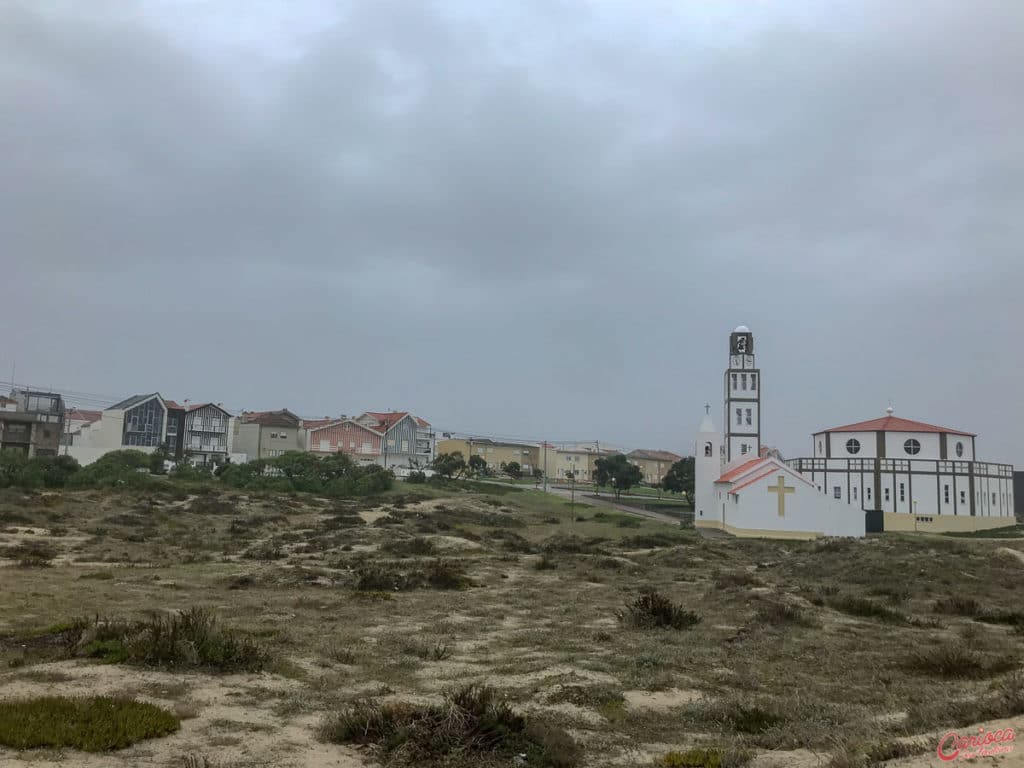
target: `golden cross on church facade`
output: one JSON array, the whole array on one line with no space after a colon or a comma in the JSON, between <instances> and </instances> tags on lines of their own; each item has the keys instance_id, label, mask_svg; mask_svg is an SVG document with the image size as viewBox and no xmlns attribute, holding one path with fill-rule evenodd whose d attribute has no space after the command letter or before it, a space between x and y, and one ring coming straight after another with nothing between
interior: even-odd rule
<instances>
[{"instance_id":1,"label":"golden cross on church facade","mask_svg":"<svg viewBox=\"0 0 1024 768\"><path fill-rule=\"evenodd\" d=\"M777 493L778 511L778 517L784 517L785 511L785 498L786 494L791 494L795 493L795 487L790 487L785 485L785 476L779 475L777 479L777 485L768 487L768 493Z\"/></svg>"}]
</instances>

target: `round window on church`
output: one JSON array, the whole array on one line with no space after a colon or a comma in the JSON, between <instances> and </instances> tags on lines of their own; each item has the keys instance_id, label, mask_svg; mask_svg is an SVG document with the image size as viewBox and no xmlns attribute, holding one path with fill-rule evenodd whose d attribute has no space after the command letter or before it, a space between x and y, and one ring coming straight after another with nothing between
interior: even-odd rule
<instances>
[{"instance_id":1,"label":"round window on church","mask_svg":"<svg viewBox=\"0 0 1024 768\"><path fill-rule=\"evenodd\" d=\"M958 458L963 456L964 450L964 446L962 442L957 442L955 447L955 451Z\"/></svg>"},{"instance_id":2,"label":"round window on church","mask_svg":"<svg viewBox=\"0 0 1024 768\"><path fill-rule=\"evenodd\" d=\"M856 439L849 439L846 444L846 448L849 454L858 454L861 448L860 442Z\"/></svg>"},{"instance_id":3,"label":"round window on church","mask_svg":"<svg viewBox=\"0 0 1024 768\"><path fill-rule=\"evenodd\" d=\"M905 441L904 446L905 452L910 455L917 455L920 451L921 446L918 440L912 438Z\"/></svg>"}]
</instances>

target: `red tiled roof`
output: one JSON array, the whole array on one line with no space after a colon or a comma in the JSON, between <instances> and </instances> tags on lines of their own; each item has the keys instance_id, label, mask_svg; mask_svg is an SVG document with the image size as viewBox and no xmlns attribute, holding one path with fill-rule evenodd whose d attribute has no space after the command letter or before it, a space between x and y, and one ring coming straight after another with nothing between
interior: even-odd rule
<instances>
[{"instance_id":1,"label":"red tiled roof","mask_svg":"<svg viewBox=\"0 0 1024 768\"><path fill-rule=\"evenodd\" d=\"M974 437L975 434L954 429L942 427L921 422L901 418L890 415L884 417L825 430L821 432L865 432L878 431L940 433L946 433Z\"/></svg>"},{"instance_id":2,"label":"red tiled roof","mask_svg":"<svg viewBox=\"0 0 1024 768\"><path fill-rule=\"evenodd\" d=\"M418 426L423 427L429 427L432 425L425 420L419 417L414 417L415 420Z\"/></svg>"},{"instance_id":3,"label":"red tiled roof","mask_svg":"<svg viewBox=\"0 0 1024 768\"><path fill-rule=\"evenodd\" d=\"M325 419L303 420L303 427L311 432L341 424L348 423L352 424L358 429L364 430L381 437L383 433L373 428L363 425L352 419L346 418L344 419Z\"/></svg>"},{"instance_id":4,"label":"red tiled roof","mask_svg":"<svg viewBox=\"0 0 1024 768\"><path fill-rule=\"evenodd\" d=\"M763 472L733 488L728 493L735 494L742 489L747 487L767 477L781 473L789 475L795 480L799 480L813 488L814 484L809 481L795 472L783 466L772 464L770 468Z\"/></svg>"},{"instance_id":5,"label":"red tiled roof","mask_svg":"<svg viewBox=\"0 0 1024 768\"><path fill-rule=\"evenodd\" d=\"M730 482L737 477L743 475L748 471L753 469L757 464L767 462L769 459L754 458L737 466L722 475L716 482Z\"/></svg>"},{"instance_id":6,"label":"red tiled roof","mask_svg":"<svg viewBox=\"0 0 1024 768\"><path fill-rule=\"evenodd\" d=\"M184 406L183 406L175 401L171 400L164 400L165 406L170 409L184 410Z\"/></svg>"},{"instance_id":7,"label":"red tiled roof","mask_svg":"<svg viewBox=\"0 0 1024 768\"><path fill-rule=\"evenodd\" d=\"M396 423L407 415L408 415L408 412L389 412L385 413L379 412L366 412L366 414L374 418L379 422L386 423L390 426Z\"/></svg>"},{"instance_id":8,"label":"red tiled roof","mask_svg":"<svg viewBox=\"0 0 1024 768\"><path fill-rule=\"evenodd\" d=\"M316 429L325 426L329 424L338 423L343 420L328 418L324 418L322 419L303 419L301 422L302 427L308 429Z\"/></svg>"},{"instance_id":9,"label":"red tiled roof","mask_svg":"<svg viewBox=\"0 0 1024 768\"><path fill-rule=\"evenodd\" d=\"M66 411L65 416L67 420L83 421L88 423L92 423L98 421L102 418L102 412L95 410L86 410L71 408ZM0 402L4 399L0 397Z\"/></svg>"},{"instance_id":10,"label":"red tiled roof","mask_svg":"<svg viewBox=\"0 0 1024 768\"><path fill-rule=\"evenodd\" d=\"M302 420L288 409L282 409L275 411L251 412L244 412L241 416L241 420L245 423L254 423L275 426L291 425L296 422L302 423Z\"/></svg>"}]
</instances>

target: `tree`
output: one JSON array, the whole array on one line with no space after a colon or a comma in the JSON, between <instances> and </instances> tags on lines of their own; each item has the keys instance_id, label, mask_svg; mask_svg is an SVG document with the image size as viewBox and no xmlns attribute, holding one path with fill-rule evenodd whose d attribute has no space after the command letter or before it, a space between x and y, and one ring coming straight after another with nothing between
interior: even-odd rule
<instances>
[{"instance_id":1,"label":"tree","mask_svg":"<svg viewBox=\"0 0 1024 768\"><path fill-rule=\"evenodd\" d=\"M166 474L165 461L170 460L170 454L168 450L164 445L159 445L150 456L149 467L151 474L158 475Z\"/></svg>"},{"instance_id":2,"label":"tree","mask_svg":"<svg viewBox=\"0 0 1024 768\"><path fill-rule=\"evenodd\" d=\"M616 491L616 498L620 497L622 491L627 491L632 487L640 483L643 477L642 470L637 466L629 462L625 455L621 454L614 455L597 459L595 463L594 480L598 486L610 485Z\"/></svg>"},{"instance_id":3,"label":"tree","mask_svg":"<svg viewBox=\"0 0 1024 768\"><path fill-rule=\"evenodd\" d=\"M521 465L515 461L507 463L504 467L504 471L508 476L514 480L519 480L522 476L522 472Z\"/></svg>"},{"instance_id":4,"label":"tree","mask_svg":"<svg viewBox=\"0 0 1024 768\"><path fill-rule=\"evenodd\" d=\"M695 466L693 457L686 457L673 464L662 480L661 486L664 490L675 493L685 493L692 504L695 485Z\"/></svg>"},{"instance_id":5,"label":"tree","mask_svg":"<svg viewBox=\"0 0 1024 768\"><path fill-rule=\"evenodd\" d=\"M468 468L471 473L476 476L481 476L486 475L487 469L487 463L483 456L476 455L471 455L468 461Z\"/></svg>"},{"instance_id":6,"label":"tree","mask_svg":"<svg viewBox=\"0 0 1024 768\"><path fill-rule=\"evenodd\" d=\"M437 474L448 479L461 475L466 469L466 463L462 453L458 451L451 453L442 453L435 457L432 463L432 467Z\"/></svg>"}]
</instances>

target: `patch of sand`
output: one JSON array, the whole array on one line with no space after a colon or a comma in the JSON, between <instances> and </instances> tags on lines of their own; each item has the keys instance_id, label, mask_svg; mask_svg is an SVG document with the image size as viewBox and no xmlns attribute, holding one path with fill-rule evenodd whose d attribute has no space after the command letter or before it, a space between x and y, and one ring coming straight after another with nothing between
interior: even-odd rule
<instances>
[{"instance_id":1,"label":"patch of sand","mask_svg":"<svg viewBox=\"0 0 1024 768\"><path fill-rule=\"evenodd\" d=\"M702 698L702 692L697 690L683 690L674 688L663 691L631 690L623 692L627 709L634 710L665 711L684 706L695 702Z\"/></svg>"},{"instance_id":2,"label":"patch of sand","mask_svg":"<svg viewBox=\"0 0 1024 768\"><path fill-rule=\"evenodd\" d=\"M525 687L551 678L564 677L600 683L616 684L619 680L608 674L566 665L557 665L533 672L514 675L494 676L494 680L497 687Z\"/></svg>"},{"instance_id":3,"label":"patch of sand","mask_svg":"<svg viewBox=\"0 0 1024 768\"><path fill-rule=\"evenodd\" d=\"M546 703L527 702L516 706L517 710L527 714L535 713L542 716L546 714L558 714L587 725L600 727L606 724L606 719L596 712L588 708L567 702L562 702L554 704Z\"/></svg>"},{"instance_id":4,"label":"patch of sand","mask_svg":"<svg viewBox=\"0 0 1024 768\"><path fill-rule=\"evenodd\" d=\"M429 538L439 549L449 551L479 550L484 548L482 544L463 538L455 536L436 535Z\"/></svg>"},{"instance_id":5,"label":"patch of sand","mask_svg":"<svg viewBox=\"0 0 1024 768\"><path fill-rule=\"evenodd\" d=\"M995 553L1009 556L1015 558L1024 564L1024 552L1019 551L1008 547L1001 547L997 549Z\"/></svg>"},{"instance_id":6,"label":"patch of sand","mask_svg":"<svg viewBox=\"0 0 1024 768\"><path fill-rule=\"evenodd\" d=\"M361 518L369 525L371 525L380 519L389 515L389 512L379 508L378 509L366 510L360 510L358 513Z\"/></svg>"},{"instance_id":7,"label":"patch of sand","mask_svg":"<svg viewBox=\"0 0 1024 768\"><path fill-rule=\"evenodd\" d=\"M773 751L759 754L748 764L748 768L815 768L828 765L831 758L826 754L816 754L808 750L799 749L790 751Z\"/></svg>"}]
</instances>

